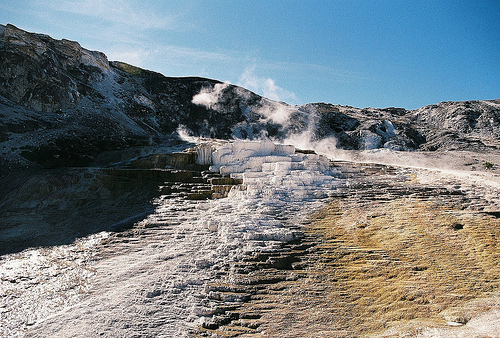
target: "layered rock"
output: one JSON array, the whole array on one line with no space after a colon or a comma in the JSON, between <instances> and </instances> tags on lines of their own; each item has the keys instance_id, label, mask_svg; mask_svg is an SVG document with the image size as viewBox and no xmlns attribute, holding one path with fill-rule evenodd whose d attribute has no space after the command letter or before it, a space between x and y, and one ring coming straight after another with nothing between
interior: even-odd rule
<instances>
[{"instance_id":1,"label":"layered rock","mask_svg":"<svg viewBox=\"0 0 500 338\"><path fill-rule=\"evenodd\" d=\"M425 134L426 139L426 143L422 145L422 150L499 150L500 144L500 100L493 100L490 101L442 102L436 105L426 106L411 112L410 116L413 124Z\"/></svg>"},{"instance_id":2,"label":"layered rock","mask_svg":"<svg viewBox=\"0 0 500 338\"><path fill-rule=\"evenodd\" d=\"M2 335L26 331L28 336L70 336L85 332L91 335L119 336L137 332L142 335L199 336L291 335L316 336L386 334L380 330L390 329L398 336L426 328L449 330L447 321L457 324L478 322L481 307L488 306L493 318L498 307L497 298L490 298L471 309L467 302L478 297L490 297L499 284L497 251L493 239L498 235L498 176L482 183L469 179L442 176L421 170L329 161L320 155L265 141L204 143L197 149L169 154L142 156L124 166L100 169L72 169L80 175L70 175L67 170L47 170L49 177L32 175L27 181L10 182L9 208L0 213L12 227L0 229L6 247L13 247L13 238L31 231L39 235L54 225L48 237L63 236L65 230L97 232L92 223L112 220L120 232L100 233L76 241L75 245L34 248L2 257L0 282L3 288ZM178 169L188 164L195 166L212 165L213 176L204 178L201 171ZM208 197L225 193L229 198L203 200ZM486 325L488 333L495 331L495 326ZM219 176L221 169L230 177Z\"/></svg>"}]
</instances>

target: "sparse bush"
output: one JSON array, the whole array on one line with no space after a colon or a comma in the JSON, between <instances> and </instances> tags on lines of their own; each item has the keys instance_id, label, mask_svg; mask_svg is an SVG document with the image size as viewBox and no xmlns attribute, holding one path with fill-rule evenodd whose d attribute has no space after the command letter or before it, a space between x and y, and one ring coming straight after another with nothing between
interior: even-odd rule
<instances>
[{"instance_id":1,"label":"sparse bush","mask_svg":"<svg viewBox=\"0 0 500 338\"><path fill-rule=\"evenodd\" d=\"M122 62L120 62L116 61L118 62L113 62L113 66L114 66L119 69L133 75L138 75L142 73L142 69L138 67Z\"/></svg>"},{"instance_id":2,"label":"sparse bush","mask_svg":"<svg viewBox=\"0 0 500 338\"><path fill-rule=\"evenodd\" d=\"M483 166L487 169L491 169L494 165L494 164L488 161L487 161L483 163Z\"/></svg>"}]
</instances>

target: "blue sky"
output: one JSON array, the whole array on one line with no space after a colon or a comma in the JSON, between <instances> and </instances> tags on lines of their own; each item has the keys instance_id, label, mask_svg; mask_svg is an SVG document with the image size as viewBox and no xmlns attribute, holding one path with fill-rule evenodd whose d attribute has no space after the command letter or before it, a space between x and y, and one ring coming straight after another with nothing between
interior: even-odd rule
<instances>
[{"instance_id":1,"label":"blue sky","mask_svg":"<svg viewBox=\"0 0 500 338\"><path fill-rule=\"evenodd\" d=\"M47 34L58 39L64 38L78 41L85 48L104 52L110 60L120 60L170 76L203 76L240 85L271 98L294 104L324 102L361 107L403 107L412 109L442 101L500 98L500 1L462 0L358 0L288 1L198 0L191 1L97 0L1 0L0 5L0 24L10 23L29 31Z\"/></svg>"}]
</instances>

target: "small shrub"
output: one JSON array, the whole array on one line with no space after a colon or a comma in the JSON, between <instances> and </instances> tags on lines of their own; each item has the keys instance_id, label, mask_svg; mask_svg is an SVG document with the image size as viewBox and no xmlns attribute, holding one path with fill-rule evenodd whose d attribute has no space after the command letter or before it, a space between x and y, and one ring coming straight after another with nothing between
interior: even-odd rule
<instances>
[{"instance_id":1,"label":"small shrub","mask_svg":"<svg viewBox=\"0 0 500 338\"><path fill-rule=\"evenodd\" d=\"M130 74L134 75L138 75L142 73L142 69L138 67L122 62L114 62L113 65L117 68Z\"/></svg>"},{"instance_id":2,"label":"small shrub","mask_svg":"<svg viewBox=\"0 0 500 338\"><path fill-rule=\"evenodd\" d=\"M483 166L487 169L491 169L494 165L493 163L487 161L483 163Z\"/></svg>"}]
</instances>

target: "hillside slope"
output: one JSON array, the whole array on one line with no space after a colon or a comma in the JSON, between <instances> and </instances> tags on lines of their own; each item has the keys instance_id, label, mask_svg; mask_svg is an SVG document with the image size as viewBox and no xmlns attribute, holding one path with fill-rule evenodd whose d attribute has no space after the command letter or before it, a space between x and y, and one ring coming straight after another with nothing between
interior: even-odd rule
<instances>
[{"instance_id":1,"label":"hillside slope","mask_svg":"<svg viewBox=\"0 0 500 338\"><path fill-rule=\"evenodd\" d=\"M233 138L253 139L267 137L277 141L293 143L297 146L312 148L368 149L387 148L395 150L449 150L498 151L500 130L500 100L486 101L445 102L411 111L400 108L358 108L321 103L294 106L264 98L244 88L205 78L172 78L120 62L110 62L103 53L87 50L74 41L53 39L46 35L29 33L9 24L0 28L0 176L21 168L72 166L85 166L93 163L98 155L104 152L176 142L178 127L193 135L226 139Z\"/></svg>"}]
</instances>

